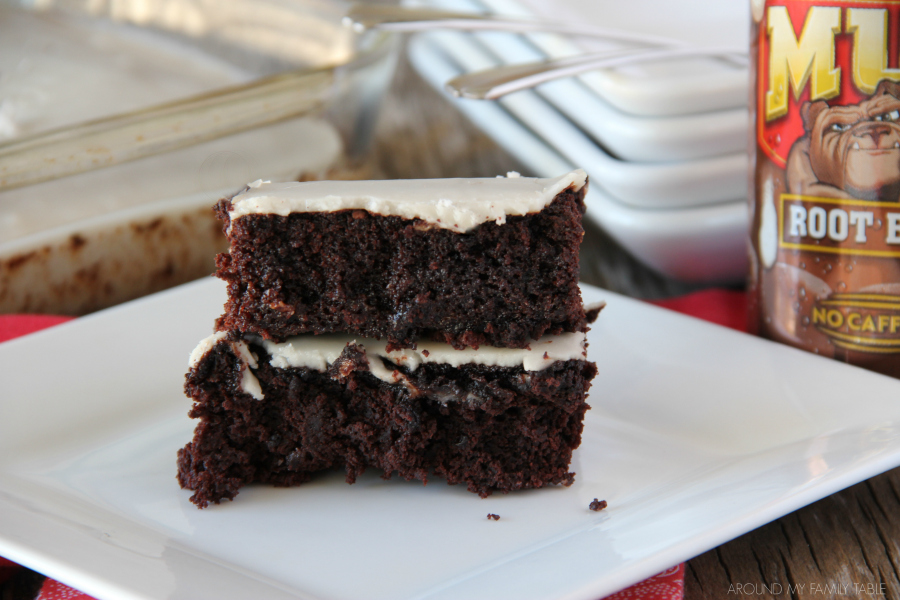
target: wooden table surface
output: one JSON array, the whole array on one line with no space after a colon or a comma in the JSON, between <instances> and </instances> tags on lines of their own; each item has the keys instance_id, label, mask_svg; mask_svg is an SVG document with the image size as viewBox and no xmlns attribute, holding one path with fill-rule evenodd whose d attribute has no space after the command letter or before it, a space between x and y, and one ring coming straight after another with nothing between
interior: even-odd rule
<instances>
[{"instance_id":1,"label":"wooden table surface","mask_svg":"<svg viewBox=\"0 0 900 600\"><path fill-rule=\"evenodd\" d=\"M688 561L685 596L686 600L742 598L806 600L872 598L900 599L900 469L895 469L821 500ZM401 61L391 92L385 103L376 137L373 159L382 176L390 178L495 176L514 169L527 176L529 171L472 125L415 74L405 61ZM658 298L682 294L697 288L656 275L632 259L597 227L588 222L582 253L582 281L638 298Z\"/></svg>"}]
</instances>

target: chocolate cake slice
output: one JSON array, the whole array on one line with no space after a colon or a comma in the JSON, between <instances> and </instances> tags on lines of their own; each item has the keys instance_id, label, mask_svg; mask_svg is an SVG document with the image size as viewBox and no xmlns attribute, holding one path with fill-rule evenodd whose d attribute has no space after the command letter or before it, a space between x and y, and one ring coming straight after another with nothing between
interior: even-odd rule
<instances>
[{"instance_id":1,"label":"chocolate cake slice","mask_svg":"<svg viewBox=\"0 0 900 600\"><path fill-rule=\"evenodd\" d=\"M228 301L214 333L193 352L185 389L194 402L190 415L199 420L193 439L178 454L178 480L199 507L231 498L247 483L300 484L324 469L343 468L350 483L367 468L424 481L436 475L481 495L573 482L568 462L580 441L587 392L597 367L584 359L587 319L577 284L586 176L581 170L553 179L522 178L515 174L495 179L319 182L279 184L258 182L216 207L232 245L229 253L218 256L218 275L228 283Z\"/></svg>"},{"instance_id":2,"label":"chocolate cake slice","mask_svg":"<svg viewBox=\"0 0 900 600\"><path fill-rule=\"evenodd\" d=\"M522 348L544 335L587 330L578 285L578 252L583 233L581 224L587 180L582 170L551 179L524 178L513 174L505 178L283 183L255 182L242 192L216 206L231 244L230 253L218 255L218 276L228 283L228 302L216 328L220 331L240 331L279 341L298 334L348 333L387 341L390 348L414 348L419 340L439 340L458 348L486 346Z\"/></svg>"},{"instance_id":3,"label":"chocolate cake slice","mask_svg":"<svg viewBox=\"0 0 900 600\"><path fill-rule=\"evenodd\" d=\"M573 449L580 444L586 394L597 367L585 359L585 334L578 332L532 340L529 349L493 348L457 350L443 343L420 342L417 350L388 350L386 342L338 335L298 336L279 344L258 336L218 333L203 341L192 354L185 389L194 402L190 415L200 420L192 440L178 454L178 481L195 492L190 499L201 508L234 497L242 486L255 481L285 486L306 482L318 471L342 467L350 484L367 468L379 469L386 479L396 474L408 480L438 476L481 495L558 484L571 485L574 475L568 468Z\"/></svg>"}]
</instances>

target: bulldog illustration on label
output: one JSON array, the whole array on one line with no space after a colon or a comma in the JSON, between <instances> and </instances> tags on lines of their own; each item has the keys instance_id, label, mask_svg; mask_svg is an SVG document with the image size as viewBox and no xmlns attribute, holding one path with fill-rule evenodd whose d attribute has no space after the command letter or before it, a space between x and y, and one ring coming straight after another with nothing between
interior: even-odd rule
<instances>
[{"instance_id":1,"label":"bulldog illustration on label","mask_svg":"<svg viewBox=\"0 0 900 600\"><path fill-rule=\"evenodd\" d=\"M900 377L900 2L772 0L753 8L751 106L756 116L752 126L756 152L751 152L750 303L751 329L760 335L887 374Z\"/></svg>"}]
</instances>

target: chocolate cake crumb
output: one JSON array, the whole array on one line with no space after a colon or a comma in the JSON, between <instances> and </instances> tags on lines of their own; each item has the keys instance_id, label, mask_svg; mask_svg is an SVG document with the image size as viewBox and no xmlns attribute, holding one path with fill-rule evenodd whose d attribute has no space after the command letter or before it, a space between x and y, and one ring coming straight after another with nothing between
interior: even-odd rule
<instances>
[{"instance_id":1,"label":"chocolate cake crumb","mask_svg":"<svg viewBox=\"0 0 900 600\"><path fill-rule=\"evenodd\" d=\"M595 497L594 500L590 503L589 508L592 511L600 511L606 508L608 504L606 500L599 500Z\"/></svg>"},{"instance_id":2,"label":"chocolate cake crumb","mask_svg":"<svg viewBox=\"0 0 900 600\"><path fill-rule=\"evenodd\" d=\"M605 308L606 304L605 302L599 302L588 305L584 307L585 318L587 323L590 324L594 323L598 317L602 309Z\"/></svg>"},{"instance_id":3,"label":"chocolate cake crumb","mask_svg":"<svg viewBox=\"0 0 900 600\"><path fill-rule=\"evenodd\" d=\"M500 518L500 516L496 514L490 513L487 516L488 519L498 521Z\"/></svg>"}]
</instances>

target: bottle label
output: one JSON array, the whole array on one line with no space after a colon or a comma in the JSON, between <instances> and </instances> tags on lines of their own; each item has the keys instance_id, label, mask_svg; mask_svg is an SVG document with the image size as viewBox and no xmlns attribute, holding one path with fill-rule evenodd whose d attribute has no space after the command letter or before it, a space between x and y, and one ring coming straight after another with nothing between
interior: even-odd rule
<instances>
[{"instance_id":1,"label":"bottle label","mask_svg":"<svg viewBox=\"0 0 900 600\"><path fill-rule=\"evenodd\" d=\"M753 183L755 200L751 233L753 246L751 288L758 295L759 325L762 334L823 354L893 373L886 360L900 366L900 1L885 1L769 0L754 18L754 88L756 155Z\"/></svg>"}]
</instances>

